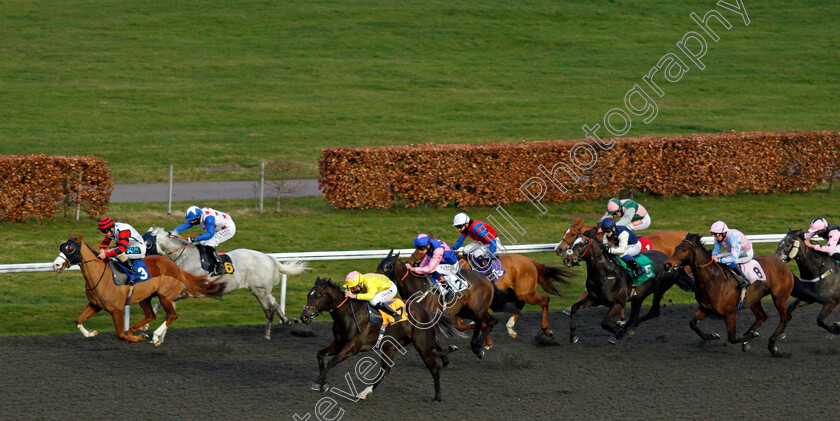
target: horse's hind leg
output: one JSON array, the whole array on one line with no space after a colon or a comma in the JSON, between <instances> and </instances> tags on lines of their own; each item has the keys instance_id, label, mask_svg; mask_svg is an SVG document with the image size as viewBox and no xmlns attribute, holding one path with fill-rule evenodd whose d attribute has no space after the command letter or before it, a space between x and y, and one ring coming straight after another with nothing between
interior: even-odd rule
<instances>
[{"instance_id":1,"label":"horse's hind leg","mask_svg":"<svg viewBox=\"0 0 840 421\"><path fill-rule=\"evenodd\" d=\"M763 322L767 320L767 316L766 312L762 309L761 301L758 301L749 308L753 311L755 317L755 321L749 329L745 332L744 337L746 341L759 336L757 329Z\"/></svg>"},{"instance_id":2,"label":"horse's hind leg","mask_svg":"<svg viewBox=\"0 0 840 421\"><path fill-rule=\"evenodd\" d=\"M702 308L698 308L693 318L689 324L691 329L704 341L720 339L720 336L716 333L709 334L704 332L699 328L698 323L703 320L707 317L707 313Z\"/></svg>"},{"instance_id":3,"label":"horse's hind leg","mask_svg":"<svg viewBox=\"0 0 840 421\"><path fill-rule=\"evenodd\" d=\"M414 346L433 378L434 382L435 393L434 400L440 402L441 401L440 390L439 368L436 363L433 353L428 344L429 340L434 341L434 335L430 335L433 337L429 338L428 336L424 337L414 338L413 341ZM383 365L385 362L383 358Z\"/></svg>"},{"instance_id":4,"label":"horse's hind leg","mask_svg":"<svg viewBox=\"0 0 840 421\"><path fill-rule=\"evenodd\" d=\"M614 334L617 334L620 328L614 323L612 321L619 313L623 308L623 303L614 303L610 308L603 320L602 318L601 326L603 329L609 331Z\"/></svg>"},{"instance_id":5,"label":"horse's hind leg","mask_svg":"<svg viewBox=\"0 0 840 421\"><path fill-rule=\"evenodd\" d=\"M769 339L768 348L771 354L775 357L789 357L791 353L784 352L780 352L776 346L776 342L783 333L787 323L790 321L790 317L787 311L787 301L788 297L784 296L785 297L773 297L774 305L775 305L780 316L780 322L776 329Z\"/></svg>"},{"instance_id":6,"label":"horse's hind leg","mask_svg":"<svg viewBox=\"0 0 840 421\"><path fill-rule=\"evenodd\" d=\"M619 340L623 338L624 334L630 329L638 325L638 320L641 306L645 296L644 294L637 294L631 302L631 311L630 318L627 322L620 326L614 336L608 340L609 343L614 344Z\"/></svg>"},{"instance_id":7,"label":"horse's hind leg","mask_svg":"<svg viewBox=\"0 0 840 421\"><path fill-rule=\"evenodd\" d=\"M370 385L358 393L358 398L365 399L374 391L389 373L397 350L395 346L389 341L383 345L381 350L376 353L380 355L380 370L376 382L372 385ZM432 356L432 364L437 364L434 360L434 356ZM427 352L431 355L431 349ZM421 351L421 359L424 355ZM414 348L417 348L416 343Z\"/></svg>"},{"instance_id":8,"label":"horse's hind leg","mask_svg":"<svg viewBox=\"0 0 840 421\"><path fill-rule=\"evenodd\" d=\"M831 333L835 335L840 334L840 322L836 322L833 324L829 325L825 323L826 317L834 310L837 305L837 302L831 302L824 305L817 319L817 324L824 329Z\"/></svg>"},{"instance_id":9,"label":"horse's hind leg","mask_svg":"<svg viewBox=\"0 0 840 421\"><path fill-rule=\"evenodd\" d=\"M636 326L648 320L659 317L661 301L664 295L674 284L676 280L665 281L663 280L661 284L656 285L651 307L648 313L640 318L638 320L635 324ZM662 274L660 277L664 277Z\"/></svg>"},{"instance_id":10,"label":"horse's hind leg","mask_svg":"<svg viewBox=\"0 0 840 421\"><path fill-rule=\"evenodd\" d=\"M270 340L271 332L271 327L275 310L272 304L272 300L276 305L276 301L274 298L266 288L251 286L249 289L255 297L263 310L266 317L265 339Z\"/></svg>"},{"instance_id":11,"label":"horse's hind leg","mask_svg":"<svg viewBox=\"0 0 840 421\"><path fill-rule=\"evenodd\" d=\"M89 303L85 308L82 313L76 320L76 326L81 332L85 337L92 337L98 335L98 331L94 330L93 331L89 331L83 326L83 322L99 312L102 308L93 304Z\"/></svg>"},{"instance_id":12,"label":"horse's hind leg","mask_svg":"<svg viewBox=\"0 0 840 421\"><path fill-rule=\"evenodd\" d=\"M178 296L168 297L163 295L159 295L160 302L167 314L165 321L154 331L152 341L155 346L156 347L160 346L163 342L169 326L173 322L178 318L174 305L174 299Z\"/></svg>"},{"instance_id":13,"label":"horse's hind leg","mask_svg":"<svg viewBox=\"0 0 840 421\"><path fill-rule=\"evenodd\" d=\"M134 325L129 329L129 334L133 334L139 329L147 325L156 318L155 314L152 310L151 297L139 302L139 306L140 306L144 313L144 318Z\"/></svg>"}]
</instances>

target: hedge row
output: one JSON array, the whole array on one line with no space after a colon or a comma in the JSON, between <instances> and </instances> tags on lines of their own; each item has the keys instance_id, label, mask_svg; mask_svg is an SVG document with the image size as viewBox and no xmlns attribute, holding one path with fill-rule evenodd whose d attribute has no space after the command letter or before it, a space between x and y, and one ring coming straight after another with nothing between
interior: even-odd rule
<instances>
[{"instance_id":1,"label":"hedge row","mask_svg":"<svg viewBox=\"0 0 840 421\"><path fill-rule=\"evenodd\" d=\"M739 192L752 193L807 191L826 181L833 172L840 148L840 132L735 132L681 136L616 139L613 146L604 145L608 140L547 141L516 143L494 143L475 145L439 145L431 144L369 148L333 148L324 150L320 162L321 173L319 182L326 198L338 208L387 208L395 206L489 206L519 202L586 200L615 195L621 190L643 191L661 195L725 195ZM574 148L578 162L574 163L570 155Z\"/></svg>"},{"instance_id":2,"label":"hedge row","mask_svg":"<svg viewBox=\"0 0 840 421\"><path fill-rule=\"evenodd\" d=\"M79 204L84 211L93 216L102 215L107 209L112 188L112 181L105 161L98 157L88 156L1 155L0 160L0 178L3 192L0 196L0 221L22 222L30 218L40 219L53 217L59 210Z\"/></svg>"}]
</instances>

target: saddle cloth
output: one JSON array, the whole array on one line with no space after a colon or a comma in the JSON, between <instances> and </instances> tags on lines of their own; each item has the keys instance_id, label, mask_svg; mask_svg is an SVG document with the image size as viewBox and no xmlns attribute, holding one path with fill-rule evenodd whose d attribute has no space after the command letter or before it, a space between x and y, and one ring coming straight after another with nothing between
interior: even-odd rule
<instances>
[{"instance_id":1,"label":"saddle cloth","mask_svg":"<svg viewBox=\"0 0 840 421\"><path fill-rule=\"evenodd\" d=\"M128 275L123 266L110 259L109 258L108 263L110 265L113 278L116 285L126 285L130 275ZM148 269L145 263L141 260L132 260L133 265L138 276L132 281L136 284L150 279Z\"/></svg>"},{"instance_id":2,"label":"saddle cloth","mask_svg":"<svg viewBox=\"0 0 840 421\"><path fill-rule=\"evenodd\" d=\"M376 324L389 325L407 320L404 302L400 298L396 298L386 304L386 305L402 316L400 319L396 320L390 315L378 309L373 308L368 301L367 306L370 322Z\"/></svg>"},{"instance_id":3,"label":"saddle cloth","mask_svg":"<svg viewBox=\"0 0 840 421\"><path fill-rule=\"evenodd\" d=\"M749 283L751 284L757 281L762 281L766 282L766 276L763 269L759 263L754 259L753 259L748 262L740 265L742 271L746 277Z\"/></svg>"}]
</instances>

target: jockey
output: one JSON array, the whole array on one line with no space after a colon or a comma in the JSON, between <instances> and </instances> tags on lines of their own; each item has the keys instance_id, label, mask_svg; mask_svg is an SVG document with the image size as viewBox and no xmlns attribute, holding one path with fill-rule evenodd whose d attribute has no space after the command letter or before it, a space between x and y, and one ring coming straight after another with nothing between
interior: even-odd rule
<instances>
[{"instance_id":1,"label":"jockey","mask_svg":"<svg viewBox=\"0 0 840 421\"><path fill-rule=\"evenodd\" d=\"M205 229L205 233L195 237L187 238L188 243L196 243L197 246L203 246L207 251L206 255L210 258L213 270L209 271L212 277L225 272L222 265L221 260L215 248L221 243L228 240L233 237L236 231L236 227L231 217L227 214L208 207L201 209L196 206L191 206L186 210L185 223L175 228L169 235L179 236L181 232L199 224Z\"/></svg>"},{"instance_id":2,"label":"jockey","mask_svg":"<svg viewBox=\"0 0 840 421\"><path fill-rule=\"evenodd\" d=\"M644 207L631 199L626 199L620 200L612 197L607 204L607 211L602 218L602 221L606 219L613 219L616 215L620 217L615 224L619 226L624 226L633 231L638 231L643 230L649 227L651 223L650 216Z\"/></svg>"},{"instance_id":3,"label":"jockey","mask_svg":"<svg viewBox=\"0 0 840 421\"><path fill-rule=\"evenodd\" d=\"M131 260L141 259L145 256L146 250L146 246L142 236L130 225L125 223L115 222L111 217L102 217L98 223L98 228L105 236L104 240L99 246L100 250L98 256L100 259L111 258L115 258L125 269L136 277L137 275ZM108 249L112 241L116 243L116 247Z\"/></svg>"},{"instance_id":4,"label":"jockey","mask_svg":"<svg viewBox=\"0 0 840 421\"><path fill-rule=\"evenodd\" d=\"M421 275L431 274L432 279L436 282L442 280L441 285L446 287L449 291L446 295L445 299L450 299L454 294L454 290L455 284L459 282L459 274L460 267L455 253L449 245L438 239L432 239L426 234L418 234L413 243L417 250L425 256L418 267L413 267L406 262L406 269L414 273Z\"/></svg>"},{"instance_id":5,"label":"jockey","mask_svg":"<svg viewBox=\"0 0 840 421\"><path fill-rule=\"evenodd\" d=\"M715 242L714 248L712 252L712 260L729 266L735 273L738 284L738 288L743 288L749 285L746 277L741 270L739 264L747 263L752 260L754 255L750 241L739 231L734 229L730 229L723 221L717 221L710 227L709 232L713 234ZM729 252L721 252L722 247L728 248Z\"/></svg>"},{"instance_id":6,"label":"jockey","mask_svg":"<svg viewBox=\"0 0 840 421\"><path fill-rule=\"evenodd\" d=\"M397 287L387 276L379 274L373 273L362 274L357 271L352 271L346 276L344 284L346 297L369 302L371 306L380 310L392 316L396 320L400 319L401 315L386 305L397 295Z\"/></svg>"},{"instance_id":7,"label":"jockey","mask_svg":"<svg viewBox=\"0 0 840 421\"><path fill-rule=\"evenodd\" d=\"M836 260L840 260L840 245L837 240L840 240L840 228L837 224L830 223L824 218L815 218L812 222L808 231L804 236L804 244L812 249L826 253ZM827 240L827 245L820 245L812 243L810 239L816 236Z\"/></svg>"},{"instance_id":8,"label":"jockey","mask_svg":"<svg viewBox=\"0 0 840 421\"><path fill-rule=\"evenodd\" d=\"M627 227L617 225L614 220L608 218L601 221L600 228L604 234L603 243L609 247L608 253L616 255L626 262L628 267L633 273L637 277L642 275L642 268L635 260L635 256L639 255L641 251L641 244L635 234ZM617 244L612 247L611 243Z\"/></svg>"},{"instance_id":9,"label":"jockey","mask_svg":"<svg viewBox=\"0 0 840 421\"><path fill-rule=\"evenodd\" d=\"M483 247L476 247L474 251L470 253L474 261L478 262L482 269L487 268L491 260L496 258L496 254L501 245L495 230L490 225L480 221L472 220L464 213L459 213L454 217L453 226L457 228L461 235L452 248L458 250L463 244L466 238L468 237L485 246Z\"/></svg>"}]
</instances>

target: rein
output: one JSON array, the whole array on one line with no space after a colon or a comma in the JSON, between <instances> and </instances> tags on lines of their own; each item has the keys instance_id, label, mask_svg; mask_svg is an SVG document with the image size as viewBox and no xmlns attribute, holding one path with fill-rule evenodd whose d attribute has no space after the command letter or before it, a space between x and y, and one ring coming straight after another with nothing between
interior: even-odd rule
<instances>
[{"instance_id":1,"label":"rein","mask_svg":"<svg viewBox=\"0 0 840 421\"><path fill-rule=\"evenodd\" d=\"M95 290L100 283L104 276L104 275L107 271L107 269L103 270L96 284L91 288L87 288L87 286L85 287L87 291L91 291ZM81 262L79 265L81 266L87 263L99 260L100 259L92 259L90 260ZM106 264L106 269L107 267L107 262Z\"/></svg>"},{"instance_id":2,"label":"rein","mask_svg":"<svg viewBox=\"0 0 840 421\"><path fill-rule=\"evenodd\" d=\"M689 265L690 268L702 268L708 266L712 263L715 263L721 272L722 276L726 279L726 275L719 262L715 262L714 260L710 259L707 263L697 266L693 266ZM694 248L698 247L697 246L696 244L692 242L685 239L681 240L689 244Z\"/></svg>"}]
</instances>

